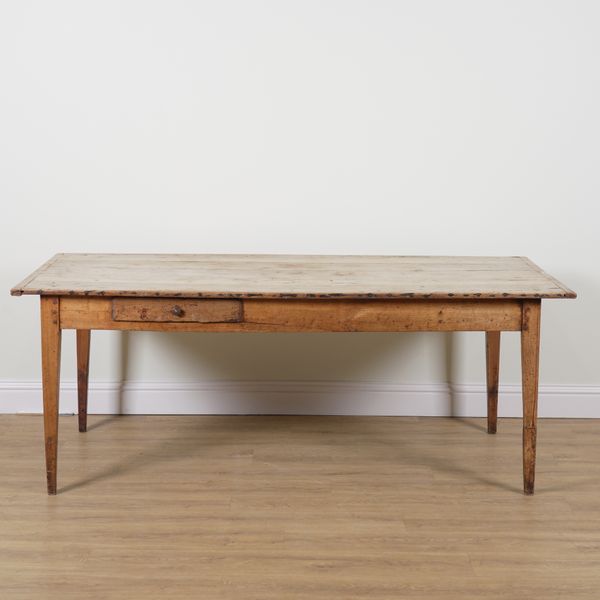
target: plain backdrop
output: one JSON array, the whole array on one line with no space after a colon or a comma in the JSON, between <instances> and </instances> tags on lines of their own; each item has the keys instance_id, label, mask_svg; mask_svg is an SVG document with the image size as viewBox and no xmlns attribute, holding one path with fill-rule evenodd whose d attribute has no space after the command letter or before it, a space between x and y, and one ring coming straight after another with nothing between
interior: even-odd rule
<instances>
[{"instance_id":1,"label":"plain backdrop","mask_svg":"<svg viewBox=\"0 0 600 600\"><path fill-rule=\"evenodd\" d=\"M600 3L593 1L226 1L1 1L0 8L0 381L40 381L38 298L10 298L8 289L56 252L248 252L398 254L526 255L579 293L576 301L546 301L543 309L541 379L548 384L600 386ZM251 380L427 382L484 382L483 334L234 335L134 334L124 343L119 333L100 332L93 339L91 380ZM520 382L518 335L503 336L502 382ZM64 334L63 379L75 379L74 334Z\"/></svg>"}]
</instances>

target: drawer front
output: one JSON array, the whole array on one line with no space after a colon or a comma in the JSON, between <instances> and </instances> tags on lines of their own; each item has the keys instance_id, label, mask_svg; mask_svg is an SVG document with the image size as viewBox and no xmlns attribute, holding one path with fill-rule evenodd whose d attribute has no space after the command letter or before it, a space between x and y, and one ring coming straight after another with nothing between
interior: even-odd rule
<instances>
[{"instance_id":1,"label":"drawer front","mask_svg":"<svg viewBox=\"0 0 600 600\"><path fill-rule=\"evenodd\" d=\"M112 302L112 317L114 321L173 322L217 323L242 321L242 301L225 299L180 299L114 298Z\"/></svg>"}]
</instances>

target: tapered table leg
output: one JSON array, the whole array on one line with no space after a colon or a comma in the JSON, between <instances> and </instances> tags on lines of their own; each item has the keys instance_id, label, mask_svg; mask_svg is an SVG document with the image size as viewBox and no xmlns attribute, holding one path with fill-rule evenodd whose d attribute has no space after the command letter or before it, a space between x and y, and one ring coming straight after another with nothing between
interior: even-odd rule
<instances>
[{"instance_id":1,"label":"tapered table leg","mask_svg":"<svg viewBox=\"0 0 600 600\"><path fill-rule=\"evenodd\" d=\"M534 493L536 451L539 365L540 331L541 300L525 300L523 304L521 343L522 380L523 412L523 466L524 488L525 494L530 495Z\"/></svg>"},{"instance_id":2,"label":"tapered table leg","mask_svg":"<svg viewBox=\"0 0 600 600\"><path fill-rule=\"evenodd\" d=\"M495 434L497 430L497 418L498 396L500 347L500 331L488 331L486 334L486 368L487 390L487 431L491 434Z\"/></svg>"},{"instance_id":3,"label":"tapered table leg","mask_svg":"<svg viewBox=\"0 0 600 600\"><path fill-rule=\"evenodd\" d=\"M90 330L80 329L76 330L77 354L77 375L78 397L78 423L80 432L85 432L87 428L88 385L89 373L90 339Z\"/></svg>"},{"instance_id":4,"label":"tapered table leg","mask_svg":"<svg viewBox=\"0 0 600 600\"><path fill-rule=\"evenodd\" d=\"M47 486L48 494L56 494L57 488L57 466L58 432L59 392L61 343L61 334L59 316L59 299L55 297L41 296L41 325L42 359L43 402L44 414L44 426Z\"/></svg>"}]
</instances>

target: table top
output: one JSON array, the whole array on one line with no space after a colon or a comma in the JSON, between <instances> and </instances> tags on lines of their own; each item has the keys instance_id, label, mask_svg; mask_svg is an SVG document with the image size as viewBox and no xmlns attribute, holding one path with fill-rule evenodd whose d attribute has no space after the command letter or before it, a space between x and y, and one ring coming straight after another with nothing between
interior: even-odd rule
<instances>
[{"instance_id":1,"label":"table top","mask_svg":"<svg viewBox=\"0 0 600 600\"><path fill-rule=\"evenodd\" d=\"M395 256L226 254L57 254L10 291L12 295L30 294L51 295L183 297L196 298L421 298L445 299L454 298L575 298L576 294L524 257Z\"/></svg>"}]
</instances>

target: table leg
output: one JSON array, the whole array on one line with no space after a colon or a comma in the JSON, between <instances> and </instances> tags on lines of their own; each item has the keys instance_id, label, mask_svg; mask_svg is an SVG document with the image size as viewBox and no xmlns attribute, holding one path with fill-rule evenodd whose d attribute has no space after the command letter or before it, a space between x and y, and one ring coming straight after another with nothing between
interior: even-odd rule
<instances>
[{"instance_id":1,"label":"table leg","mask_svg":"<svg viewBox=\"0 0 600 600\"><path fill-rule=\"evenodd\" d=\"M77 375L78 397L78 423L80 432L85 432L87 428L88 383L89 375L90 337L90 330L82 329L76 330L77 354Z\"/></svg>"},{"instance_id":2,"label":"table leg","mask_svg":"<svg viewBox=\"0 0 600 600\"><path fill-rule=\"evenodd\" d=\"M523 304L521 342L522 384L523 408L523 465L524 493L531 496L534 492L536 449L539 366L541 300L524 300Z\"/></svg>"},{"instance_id":3,"label":"table leg","mask_svg":"<svg viewBox=\"0 0 600 600\"><path fill-rule=\"evenodd\" d=\"M491 434L495 434L497 430L497 417L498 395L500 347L500 331L488 331L486 334L486 365L487 387L487 431Z\"/></svg>"},{"instance_id":4,"label":"table leg","mask_svg":"<svg viewBox=\"0 0 600 600\"><path fill-rule=\"evenodd\" d=\"M48 494L56 495L58 435L59 388L60 372L61 334L59 315L59 298L53 297L41 296L41 325L42 359L43 402L44 414L44 426L47 486Z\"/></svg>"}]
</instances>

